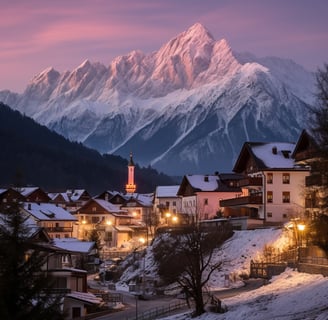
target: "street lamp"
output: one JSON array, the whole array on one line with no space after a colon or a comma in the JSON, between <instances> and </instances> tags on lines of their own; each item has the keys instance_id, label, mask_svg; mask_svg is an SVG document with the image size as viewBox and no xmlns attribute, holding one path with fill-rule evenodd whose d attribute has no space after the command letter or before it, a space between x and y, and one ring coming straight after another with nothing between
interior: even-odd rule
<instances>
[{"instance_id":1,"label":"street lamp","mask_svg":"<svg viewBox=\"0 0 328 320\"><path fill-rule=\"evenodd\" d=\"M166 220L166 224L169 225L169 218L171 217L171 213L170 212L166 212L165 214Z\"/></svg>"},{"instance_id":2,"label":"street lamp","mask_svg":"<svg viewBox=\"0 0 328 320\"><path fill-rule=\"evenodd\" d=\"M301 222L297 224L297 228L299 232L300 242L299 240L300 244L301 248L303 245L303 234L306 226L305 225L303 222Z\"/></svg>"}]
</instances>

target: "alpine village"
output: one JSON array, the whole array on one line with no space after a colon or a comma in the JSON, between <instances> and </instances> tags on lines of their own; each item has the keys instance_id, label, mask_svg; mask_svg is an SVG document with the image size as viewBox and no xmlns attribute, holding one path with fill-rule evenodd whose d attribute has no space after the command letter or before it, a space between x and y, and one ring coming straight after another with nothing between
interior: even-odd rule
<instances>
[{"instance_id":1,"label":"alpine village","mask_svg":"<svg viewBox=\"0 0 328 320\"><path fill-rule=\"evenodd\" d=\"M269 143L245 142L231 173L195 174L185 175L179 184L158 186L151 193L138 193L138 183L135 179L134 154L130 154L127 170L125 192L106 190L93 196L85 189L68 190L58 193L35 186L0 188L0 201L2 214L1 235L8 234L8 225L12 229L17 221L8 213L17 212L26 231L24 243L24 264L33 263L35 253L43 257L40 271L52 284L47 293L59 297L60 310L66 319L90 319L103 314L109 314L124 309L124 299L116 290L116 284L127 266L124 262L132 259L141 259L157 237L165 233L178 234L188 233L195 226L203 232L213 231L219 234L223 230L251 230L267 228L283 228L291 231L289 247L264 263L264 270L250 267L248 276L266 279L292 265L300 271L328 274L328 260L324 250L320 249L320 242L311 227L326 210L325 203L327 196L326 172L321 170L322 159L316 141L304 130L295 144L273 142ZM159 279L140 273L125 283L129 291L140 296L165 294L165 287ZM101 289L91 286L89 279L94 283L102 284Z\"/></svg>"}]
</instances>

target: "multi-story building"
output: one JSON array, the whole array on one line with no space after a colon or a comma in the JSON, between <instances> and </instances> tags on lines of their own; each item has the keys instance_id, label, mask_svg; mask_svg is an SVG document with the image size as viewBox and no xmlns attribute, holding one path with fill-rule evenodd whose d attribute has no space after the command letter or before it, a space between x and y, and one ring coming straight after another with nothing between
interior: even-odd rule
<instances>
[{"instance_id":1,"label":"multi-story building","mask_svg":"<svg viewBox=\"0 0 328 320\"><path fill-rule=\"evenodd\" d=\"M243 146L233 169L233 171L245 177L238 182L239 186L243 188L243 196L221 201L221 206L233 208L246 208L248 217L259 219L266 223L280 223L285 222L292 218L297 217L303 214L305 206L304 193L305 179L309 174L309 168L306 166L298 165L291 156L295 147L294 143L264 143L246 142Z\"/></svg>"},{"instance_id":2,"label":"multi-story building","mask_svg":"<svg viewBox=\"0 0 328 320\"><path fill-rule=\"evenodd\" d=\"M220 217L224 215L220 202L223 199L233 198L241 196L242 194L241 188L236 184L240 178L240 175L232 174L220 174L218 173L213 175L188 175L184 176L178 191L177 193L182 199L182 212L186 217L195 218L202 220L211 219L215 217Z\"/></svg>"}]
</instances>

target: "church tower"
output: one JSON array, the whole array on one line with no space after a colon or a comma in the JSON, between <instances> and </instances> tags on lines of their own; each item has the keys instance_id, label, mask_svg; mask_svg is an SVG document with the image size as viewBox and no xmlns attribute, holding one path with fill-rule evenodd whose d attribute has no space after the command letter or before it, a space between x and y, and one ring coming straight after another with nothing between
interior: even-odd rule
<instances>
[{"instance_id":1,"label":"church tower","mask_svg":"<svg viewBox=\"0 0 328 320\"><path fill-rule=\"evenodd\" d=\"M126 193L134 193L136 190L136 186L134 182L134 169L135 167L132 156L132 151L130 154L130 160L128 166L128 182L126 185Z\"/></svg>"}]
</instances>

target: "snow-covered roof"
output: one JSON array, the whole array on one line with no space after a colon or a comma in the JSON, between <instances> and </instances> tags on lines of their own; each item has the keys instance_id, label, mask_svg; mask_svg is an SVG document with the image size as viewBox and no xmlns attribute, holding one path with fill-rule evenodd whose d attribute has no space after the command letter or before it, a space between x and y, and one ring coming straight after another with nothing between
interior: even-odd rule
<instances>
[{"instance_id":1,"label":"snow-covered roof","mask_svg":"<svg viewBox=\"0 0 328 320\"><path fill-rule=\"evenodd\" d=\"M65 200L64 201L68 203L69 201L70 203L70 199L67 193L48 193L48 197L49 196L51 200L55 200L58 196L63 196L61 197Z\"/></svg>"},{"instance_id":2,"label":"snow-covered roof","mask_svg":"<svg viewBox=\"0 0 328 320\"><path fill-rule=\"evenodd\" d=\"M186 175L186 179L188 180L190 184L193 188L202 190L203 191L215 191L218 187L218 176L216 175Z\"/></svg>"},{"instance_id":3,"label":"snow-covered roof","mask_svg":"<svg viewBox=\"0 0 328 320\"><path fill-rule=\"evenodd\" d=\"M25 188L20 188L18 191L24 196L26 197L33 193L35 191L39 189L39 187L23 187Z\"/></svg>"},{"instance_id":4,"label":"snow-covered roof","mask_svg":"<svg viewBox=\"0 0 328 320\"><path fill-rule=\"evenodd\" d=\"M81 301L92 304L100 304L104 301L99 297L98 297L91 293L73 291L71 292L64 297L66 297Z\"/></svg>"},{"instance_id":5,"label":"snow-covered roof","mask_svg":"<svg viewBox=\"0 0 328 320\"><path fill-rule=\"evenodd\" d=\"M139 202L141 205L146 206L152 206L153 197L153 193L146 194L134 193L130 193L122 196L127 200L129 200L131 199Z\"/></svg>"},{"instance_id":6,"label":"snow-covered roof","mask_svg":"<svg viewBox=\"0 0 328 320\"><path fill-rule=\"evenodd\" d=\"M257 158L262 161L267 168L294 168L294 159L291 158L291 155L295 147L295 143L263 143L261 144L253 144L255 145L250 144L252 151Z\"/></svg>"},{"instance_id":7,"label":"snow-covered roof","mask_svg":"<svg viewBox=\"0 0 328 320\"><path fill-rule=\"evenodd\" d=\"M105 200L101 199L93 199L93 201L94 201L98 204L103 208L109 212L112 213L121 213L126 212L126 211L118 209L115 205Z\"/></svg>"},{"instance_id":8,"label":"snow-covered roof","mask_svg":"<svg viewBox=\"0 0 328 320\"><path fill-rule=\"evenodd\" d=\"M95 243L91 241L82 241L75 238L56 238L54 239L53 240L53 244L57 247L73 252L88 253L93 249Z\"/></svg>"},{"instance_id":9,"label":"snow-covered roof","mask_svg":"<svg viewBox=\"0 0 328 320\"><path fill-rule=\"evenodd\" d=\"M173 185L171 186L157 186L156 191L156 196L157 198L172 197L178 197L177 194L177 193L179 189L180 185Z\"/></svg>"},{"instance_id":10,"label":"snow-covered roof","mask_svg":"<svg viewBox=\"0 0 328 320\"><path fill-rule=\"evenodd\" d=\"M76 201L79 200L82 195L86 190L84 189L75 189L73 190L67 190L66 194L70 196L70 198L72 201Z\"/></svg>"},{"instance_id":11,"label":"snow-covered roof","mask_svg":"<svg viewBox=\"0 0 328 320\"><path fill-rule=\"evenodd\" d=\"M0 194L1 194L7 191L9 189L1 189L0 187Z\"/></svg>"},{"instance_id":12,"label":"snow-covered roof","mask_svg":"<svg viewBox=\"0 0 328 320\"><path fill-rule=\"evenodd\" d=\"M66 220L67 221L77 221L77 218L67 211L61 207L54 204L48 203L40 203L27 202L29 203L24 203L23 206L24 210L30 214L34 217L39 220L60 221Z\"/></svg>"}]
</instances>

